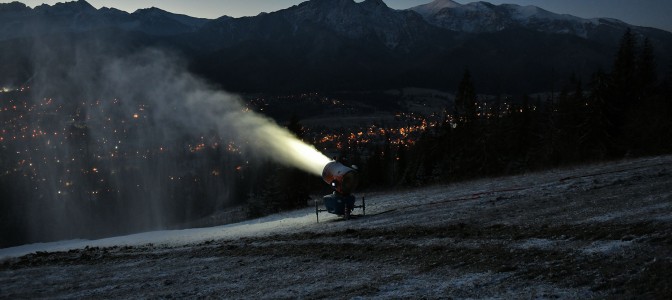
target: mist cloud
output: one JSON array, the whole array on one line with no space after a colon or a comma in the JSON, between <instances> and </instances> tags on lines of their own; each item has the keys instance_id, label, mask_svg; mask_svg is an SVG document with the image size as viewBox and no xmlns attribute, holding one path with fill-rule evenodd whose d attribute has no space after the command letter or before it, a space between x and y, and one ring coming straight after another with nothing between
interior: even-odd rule
<instances>
[{"instance_id":1,"label":"mist cloud","mask_svg":"<svg viewBox=\"0 0 672 300\"><path fill-rule=\"evenodd\" d=\"M25 120L30 128L39 128L44 136L14 143L6 151L17 155L7 162L24 161L31 164L22 177L14 179L12 192L3 203L7 209L3 214L15 235L26 235L19 241L41 241L77 237L92 237L159 228L205 216L230 205L248 192L249 187L241 186L240 168L259 166L265 161L272 161L319 176L329 159L271 119L247 109L239 96L225 92L189 72L185 61L172 52L155 48L133 49L124 44L115 46L106 38L75 41L69 38L35 43L32 64L31 105L37 109Z\"/></svg>"}]
</instances>

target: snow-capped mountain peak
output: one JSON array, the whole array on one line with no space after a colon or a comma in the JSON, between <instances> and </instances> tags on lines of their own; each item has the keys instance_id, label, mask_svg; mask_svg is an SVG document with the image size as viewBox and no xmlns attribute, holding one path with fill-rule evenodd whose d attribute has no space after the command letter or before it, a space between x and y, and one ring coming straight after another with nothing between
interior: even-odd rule
<instances>
[{"instance_id":1,"label":"snow-capped mountain peak","mask_svg":"<svg viewBox=\"0 0 672 300\"><path fill-rule=\"evenodd\" d=\"M557 14L532 5L522 6L511 4L502 4L501 7L506 10L510 11L512 19L523 20L535 19L558 20L567 20L582 21L583 19L569 15L563 14Z\"/></svg>"},{"instance_id":2,"label":"snow-capped mountain peak","mask_svg":"<svg viewBox=\"0 0 672 300\"><path fill-rule=\"evenodd\" d=\"M367 36L376 36L386 47L393 49L403 44L408 45L414 38L412 32L423 32L425 27L432 27L415 14L407 11L400 11L389 8L382 0L367 0L360 2L352 0L312 0L278 12L280 16L291 24L295 30L307 26L318 26L351 39L361 38Z\"/></svg>"},{"instance_id":3,"label":"snow-capped mountain peak","mask_svg":"<svg viewBox=\"0 0 672 300\"><path fill-rule=\"evenodd\" d=\"M433 2L408 9L419 13L428 22L436 26L456 31L476 33L501 31L510 28L523 27L542 32L575 34L586 38L591 27L596 26L599 20L583 19L575 16L553 13L533 5L522 6L513 4L495 5L485 1L474 2L462 5L450 0L437 0Z\"/></svg>"},{"instance_id":4,"label":"snow-capped mountain peak","mask_svg":"<svg viewBox=\"0 0 672 300\"><path fill-rule=\"evenodd\" d=\"M415 11L424 16L433 14L437 13L443 9L448 8L452 8L461 7L462 5L451 0L434 0L433 2L418 6L411 9Z\"/></svg>"}]
</instances>

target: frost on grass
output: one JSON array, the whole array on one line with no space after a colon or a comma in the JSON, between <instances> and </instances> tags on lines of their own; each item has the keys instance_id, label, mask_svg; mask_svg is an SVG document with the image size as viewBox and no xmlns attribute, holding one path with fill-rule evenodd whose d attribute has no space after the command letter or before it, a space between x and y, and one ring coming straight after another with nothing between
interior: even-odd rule
<instances>
[{"instance_id":1,"label":"frost on grass","mask_svg":"<svg viewBox=\"0 0 672 300\"><path fill-rule=\"evenodd\" d=\"M152 232L92 241L77 240L0 249L0 298L169 298L344 298L367 299L408 298L559 298L564 299L605 298L665 298L672 294L668 273L672 266L669 247L672 241L672 173L672 155L625 161L401 191L373 192L360 191L367 199L367 214L347 221L324 213L317 224L313 207L229 225L207 228Z\"/></svg>"}]
</instances>

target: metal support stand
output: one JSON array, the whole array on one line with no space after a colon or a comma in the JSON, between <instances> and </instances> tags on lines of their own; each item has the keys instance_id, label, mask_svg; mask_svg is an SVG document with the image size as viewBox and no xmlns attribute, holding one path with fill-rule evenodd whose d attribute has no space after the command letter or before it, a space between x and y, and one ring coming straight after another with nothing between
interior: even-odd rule
<instances>
[{"instance_id":1,"label":"metal support stand","mask_svg":"<svg viewBox=\"0 0 672 300\"><path fill-rule=\"evenodd\" d=\"M320 209L319 206L318 200L314 200L315 205L315 209L316 219L317 223L319 223L319 213L329 211L326 209ZM353 209L360 208L362 209L362 215L365 216L366 214L365 208L366 210L365 196L363 196L361 205L356 205L352 207ZM352 214L351 215L352 210L349 210L346 203L344 203L345 207L344 208L344 212L343 216L345 220L347 220L351 218Z\"/></svg>"}]
</instances>

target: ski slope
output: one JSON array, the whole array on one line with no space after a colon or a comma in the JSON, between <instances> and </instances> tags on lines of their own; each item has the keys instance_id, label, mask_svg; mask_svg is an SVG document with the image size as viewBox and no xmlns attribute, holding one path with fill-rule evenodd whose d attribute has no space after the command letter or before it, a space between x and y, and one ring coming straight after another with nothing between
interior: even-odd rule
<instances>
[{"instance_id":1,"label":"ski slope","mask_svg":"<svg viewBox=\"0 0 672 300\"><path fill-rule=\"evenodd\" d=\"M659 297L670 294L672 286L667 272L672 264L672 156L663 156L629 160L422 188L358 194L366 197L366 214L347 221L323 212L317 224L313 207L229 225L195 229L158 231L97 240L77 240L19 246L0 250L0 298L126 298L130 297L319 298L388 298L392 297L521 298Z\"/></svg>"}]
</instances>

